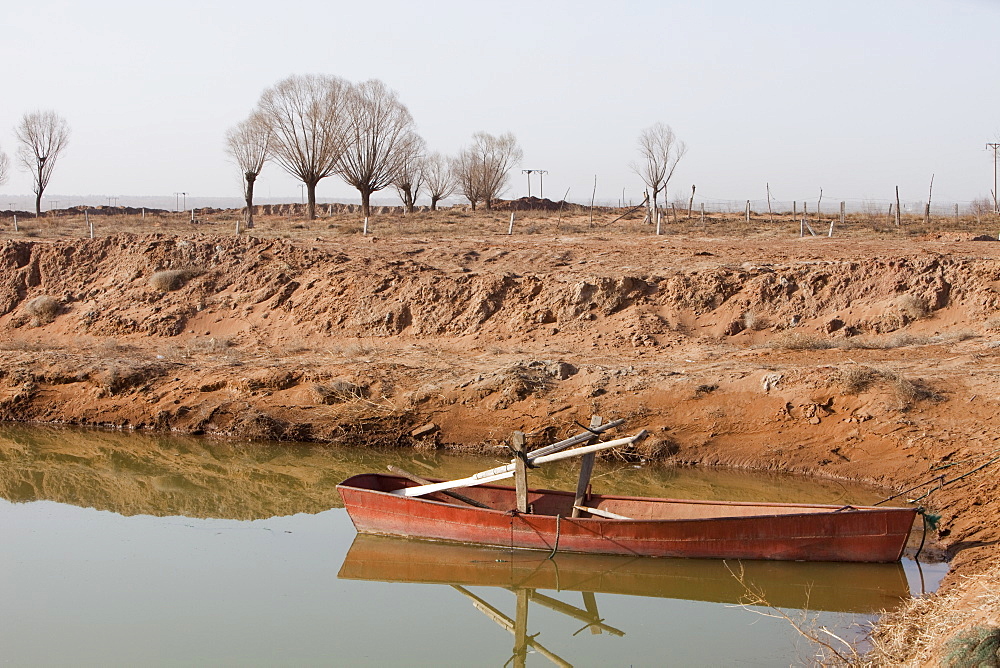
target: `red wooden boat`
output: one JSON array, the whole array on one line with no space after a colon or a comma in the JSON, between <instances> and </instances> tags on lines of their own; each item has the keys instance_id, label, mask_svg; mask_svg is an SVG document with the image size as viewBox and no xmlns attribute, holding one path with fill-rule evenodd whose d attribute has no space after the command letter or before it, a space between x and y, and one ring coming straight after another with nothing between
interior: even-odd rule
<instances>
[{"instance_id":1,"label":"red wooden boat","mask_svg":"<svg viewBox=\"0 0 1000 668\"><path fill-rule=\"evenodd\" d=\"M492 485L468 486L462 493L488 508L471 506L437 492L414 498L392 493L418 484L399 476L370 473L353 476L337 486L349 514L358 532L558 552L669 557L895 563L902 556L917 510L913 508L836 506L832 505L681 500L591 494L585 499L586 516L573 518L574 492L528 490L529 513L516 513L515 488Z\"/></svg>"}]
</instances>

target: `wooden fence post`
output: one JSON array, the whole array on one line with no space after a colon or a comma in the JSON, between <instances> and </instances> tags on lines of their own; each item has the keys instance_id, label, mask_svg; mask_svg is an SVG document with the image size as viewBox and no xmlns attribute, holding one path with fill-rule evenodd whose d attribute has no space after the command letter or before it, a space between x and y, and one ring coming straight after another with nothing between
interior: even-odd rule
<instances>
[{"instance_id":1,"label":"wooden fence post","mask_svg":"<svg viewBox=\"0 0 1000 668\"><path fill-rule=\"evenodd\" d=\"M897 184L896 189L896 203L895 223L898 228L901 223L901 210L899 196L899 188Z\"/></svg>"}]
</instances>

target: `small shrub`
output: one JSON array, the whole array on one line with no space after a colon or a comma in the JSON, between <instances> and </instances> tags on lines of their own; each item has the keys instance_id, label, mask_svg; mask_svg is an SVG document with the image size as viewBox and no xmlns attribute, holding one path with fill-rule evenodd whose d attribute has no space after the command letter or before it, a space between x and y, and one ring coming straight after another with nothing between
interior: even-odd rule
<instances>
[{"instance_id":1,"label":"small shrub","mask_svg":"<svg viewBox=\"0 0 1000 668\"><path fill-rule=\"evenodd\" d=\"M750 311L744 313L742 318L745 329L755 331L760 331L769 327L770 323L766 317Z\"/></svg>"},{"instance_id":2,"label":"small shrub","mask_svg":"<svg viewBox=\"0 0 1000 668\"><path fill-rule=\"evenodd\" d=\"M901 312L915 320L925 318L930 313L930 309L926 299L912 294L905 294L897 300L897 306Z\"/></svg>"},{"instance_id":3,"label":"small shrub","mask_svg":"<svg viewBox=\"0 0 1000 668\"><path fill-rule=\"evenodd\" d=\"M948 653L942 665L952 668L963 668L967 666L986 667L1000 666L1000 628L989 628L981 626L975 626L966 633L955 637L947 643Z\"/></svg>"},{"instance_id":4,"label":"small shrub","mask_svg":"<svg viewBox=\"0 0 1000 668\"><path fill-rule=\"evenodd\" d=\"M34 298L25 304L25 310L32 318L32 326L38 326L48 324L54 321L61 309L61 305L57 299L47 295L42 295Z\"/></svg>"},{"instance_id":5,"label":"small shrub","mask_svg":"<svg viewBox=\"0 0 1000 668\"><path fill-rule=\"evenodd\" d=\"M157 290L164 292L175 291L181 289L188 281L205 272L198 268L187 268L185 269L178 269L158 271L151 276L149 282L150 286Z\"/></svg>"}]
</instances>

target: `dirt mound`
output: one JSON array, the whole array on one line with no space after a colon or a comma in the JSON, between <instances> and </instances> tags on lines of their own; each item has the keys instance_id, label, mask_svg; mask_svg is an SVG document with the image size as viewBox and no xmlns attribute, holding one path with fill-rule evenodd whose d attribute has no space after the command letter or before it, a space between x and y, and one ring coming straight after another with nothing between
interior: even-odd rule
<instances>
[{"instance_id":1,"label":"dirt mound","mask_svg":"<svg viewBox=\"0 0 1000 668\"><path fill-rule=\"evenodd\" d=\"M525 211L529 210L536 211L557 211L561 210L568 211L578 209L579 205L568 202L564 200L556 202L546 198L540 198L532 196L528 196L513 200L497 200L493 202L492 206L494 210L505 211Z\"/></svg>"}]
</instances>

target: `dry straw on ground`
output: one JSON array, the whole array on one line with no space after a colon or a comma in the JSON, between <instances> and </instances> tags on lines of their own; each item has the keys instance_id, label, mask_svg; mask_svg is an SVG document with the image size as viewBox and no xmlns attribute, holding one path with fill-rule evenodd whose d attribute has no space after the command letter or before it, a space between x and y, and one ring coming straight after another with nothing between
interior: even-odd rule
<instances>
[{"instance_id":1,"label":"dry straw on ground","mask_svg":"<svg viewBox=\"0 0 1000 668\"><path fill-rule=\"evenodd\" d=\"M1000 605L1000 567L994 567L988 571L976 575L964 577L946 593L913 598L902 608L884 615L870 638L872 650L860 665L872 666L921 665L972 666L1000 666L1000 657L996 654ZM941 638L951 638L946 644L944 656L933 656ZM989 626L982 625L983 619L992 620Z\"/></svg>"}]
</instances>

